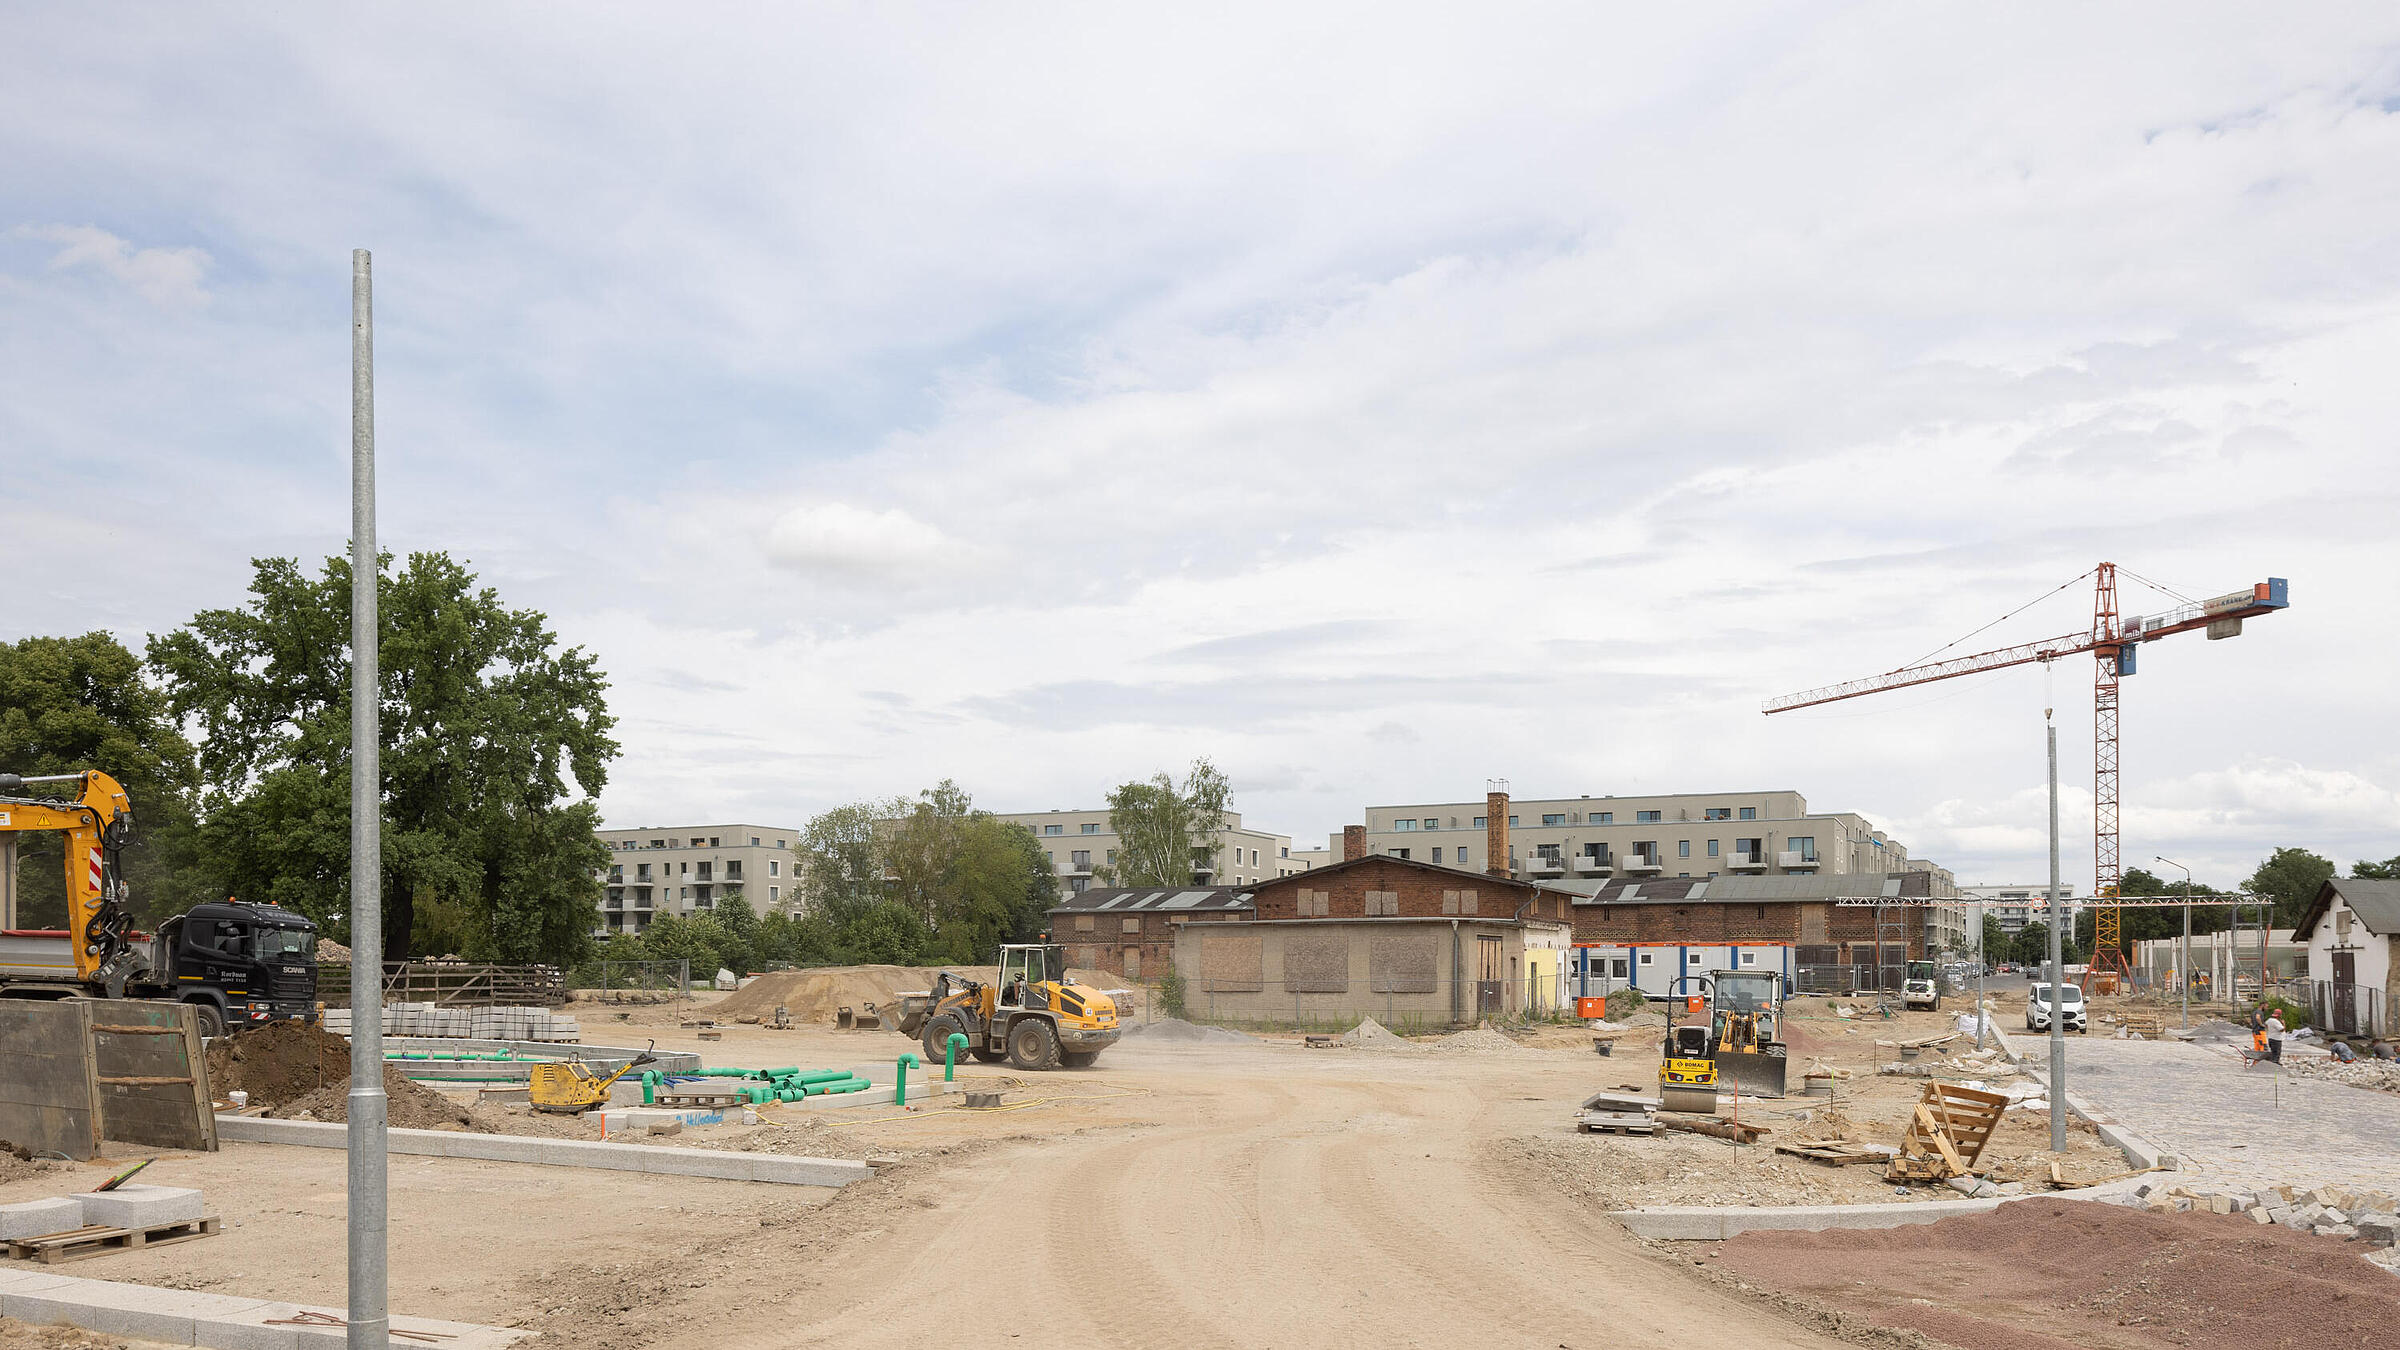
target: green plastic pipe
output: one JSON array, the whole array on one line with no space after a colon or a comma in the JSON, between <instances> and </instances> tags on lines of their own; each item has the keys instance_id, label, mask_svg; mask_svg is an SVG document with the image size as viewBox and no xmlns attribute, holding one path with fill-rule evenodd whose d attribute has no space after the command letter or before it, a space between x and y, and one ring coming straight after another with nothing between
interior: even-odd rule
<instances>
[{"instance_id":1,"label":"green plastic pipe","mask_svg":"<svg viewBox=\"0 0 2400 1350\"><path fill-rule=\"evenodd\" d=\"M655 1105L655 1092L659 1079L658 1071L644 1071L640 1076L642 1102L646 1106Z\"/></svg>"},{"instance_id":2,"label":"green plastic pipe","mask_svg":"<svg viewBox=\"0 0 2400 1350\"><path fill-rule=\"evenodd\" d=\"M895 1060L895 1105L904 1105L906 1100L907 1069L911 1064L923 1068L923 1061L913 1052L904 1052Z\"/></svg>"},{"instance_id":3,"label":"green plastic pipe","mask_svg":"<svg viewBox=\"0 0 2400 1350\"><path fill-rule=\"evenodd\" d=\"M871 1085L867 1080L846 1076L840 1079L821 1081L800 1086L800 1090L806 1095L822 1095L860 1091Z\"/></svg>"},{"instance_id":4,"label":"green plastic pipe","mask_svg":"<svg viewBox=\"0 0 2400 1350\"><path fill-rule=\"evenodd\" d=\"M945 1039L945 1063L944 1082L954 1081L954 1075L958 1054L966 1048L967 1041L963 1033L953 1032Z\"/></svg>"}]
</instances>

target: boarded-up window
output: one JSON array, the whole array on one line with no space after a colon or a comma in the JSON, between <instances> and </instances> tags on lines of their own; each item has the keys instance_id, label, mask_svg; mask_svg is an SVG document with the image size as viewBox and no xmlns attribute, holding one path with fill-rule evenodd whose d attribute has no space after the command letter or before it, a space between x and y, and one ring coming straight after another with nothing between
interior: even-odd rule
<instances>
[{"instance_id":1,"label":"boarded-up window","mask_svg":"<svg viewBox=\"0 0 2400 1350\"><path fill-rule=\"evenodd\" d=\"M1436 992L1440 946L1437 934L1380 932L1369 938L1369 966L1370 992L1386 994L1416 994Z\"/></svg>"},{"instance_id":2,"label":"boarded-up window","mask_svg":"<svg viewBox=\"0 0 2400 1350\"><path fill-rule=\"evenodd\" d=\"M1293 993L1346 993L1348 989L1350 938L1346 933L1305 932L1292 934L1284 942L1284 972L1286 988Z\"/></svg>"},{"instance_id":3,"label":"boarded-up window","mask_svg":"<svg viewBox=\"0 0 2400 1350\"><path fill-rule=\"evenodd\" d=\"M1800 906L1800 944L1823 945L1828 943L1828 905L1821 903L1809 903ZM1830 960L1822 964L1833 964Z\"/></svg>"},{"instance_id":4,"label":"boarded-up window","mask_svg":"<svg viewBox=\"0 0 2400 1350\"><path fill-rule=\"evenodd\" d=\"M1478 893L1472 889L1459 891L1459 914L1471 916L1478 914Z\"/></svg>"},{"instance_id":5,"label":"boarded-up window","mask_svg":"<svg viewBox=\"0 0 2400 1350\"><path fill-rule=\"evenodd\" d=\"M1099 969L1099 947L1085 945L1072 948L1070 954L1070 964L1077 968L1086 970Z\"/></svg>"},{"instance_id":6,"label":"boarded-up window","mask_svg":"<svg viewBox=\"0 0 2400 1350\"><path fill-rule=\"evenodd\" d=\"M1398 893L1394 891L1367 891L1365 895L1365 913L1371 917L1396 917L1398 913Z\"/></svg>"},{"instance_id":7,"label":"boarded-up window","mask_svg":"<svg viewBox=\"0 0 2400 1350\"><path fill-rule=\"evenodd\" d=\"M1089 915L1076 916L1075 923L1075 932L1094 932L1096 927L1094 917Z\"/></svg>"},{"instance_id":8,"label":"boarded-up window","mask_svg":"<svg viewBox=\"0 0 2400 1350\"><path fill-rule=\"evenodd\" d=\"M1325 891L1314 891L1304 888L1297 892L1297 916L1304 918L1329 916L1330 893Z\"/></svg>"},{"instance_id":9,"label":"boarded-up window","mask_svg":"<svg viewBox=\"0 0 2400 1350\"><path fill-rule=\"evenodd\" d=\"M1137 947L1125 947L1123 953L1124 975L1129 979L1141 979L1141 949Z\"/></svg>"},{"instance_id":10,"label":"boarded-up window","mask_svg":"<svg viewBox=\"0 0 2400 1350\"><path fill-rule=\"evenodd\" d=\"M1209 933L1200 934L1200 975L1205 989L1229 992L1255 992L1263 989L1263 936L1253 933Z\"/></svg>"},{"instance_id":11,"label":"boarded-up window","mask_svg":"<svg viewBox=\"0 0 2400 1350\"><path fill-rule=\"evenodd\" d=\"M1121 923L1121 931L1128 934L1138 933L1141 928L1141 919L1137 916L1126 916Z\"/></svg>"},{"instance_id":12,"label":"boarded-up window","mask_svg":"<svg viewBox=\"0 0 2400 1350\"><path fill-rule=\"evenodd\" d=\"M1456 890L1445 890L1442 894L1442 913L1446 916L1457 916L1460 912L1460 893Z\"/></svg>"}]
</instances>

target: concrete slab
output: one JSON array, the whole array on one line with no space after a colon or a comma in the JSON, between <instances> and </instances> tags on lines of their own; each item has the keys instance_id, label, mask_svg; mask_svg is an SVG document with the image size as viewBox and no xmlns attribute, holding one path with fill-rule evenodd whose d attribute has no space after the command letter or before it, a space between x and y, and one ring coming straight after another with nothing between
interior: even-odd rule
<instances>
[{"instance_id":1,"label":"concrete slab","mask_svg":"<svg viewBox=\"0 0 2400 1350\"><path fill-rule=\"evenodd\" d=\"M70 1325L101 1333L224 1350L300 1350L304 1347L344 1347L348 1338L344 1327L274 1327L271 1322L310 1312L340 1317L342 1310L265 1300L23 1271L0 1272L0 1314L38 1325ZM528 1331L397 1315L393 1319L393 1329L436 1333L450 1350L496 1350L534 1334ZM420 1348L429 1342L393 1338L391 1346Z\"/></svg>"},{"instance_id":2,"label":"concrete slab","mask_svg":"<svg viewBox=\"0 0 2400 1350\"><path fill-rule=\"evenodd\" d=\"M873 1175L865 1164L841 1160L717 1150L440 1131L394 1129L387 1132L390 1153L526 1163L838 1188ZM333 1149L345 1148L347 1127L338 1123L270 1120L247 1117L219 1117L218 1126L221 1141L273 1143ZM658 1161L657 1155L689 1155L676 1161Z\"/></svg>"},{"instance_id":3,"label":"concrete slab","mask_svg":"<svg viewBox=\"0 0 2400 1350\"><path fill-rule=\"evenodd\" d=\"M198 1189L133 1184L123 1185L112 1191L79 1193L77 1197L85 1224L129 1228L196 1220L203 1217L203 1196Z\"/></svg>"},{"instance_id":4,"label":"concrete slab","mask_svg":"<svg viewBox=\"0 0 2400 1350\"><path fill-rule=\"evenodd\" d=\"M1829 1229L1881 1229L1933 1222L1962 1215L1985 1213L2021 1197L1987 1199L1820 1206L1759 1207L1650 1207L1616 1212L1610 1215L1639 1237L1682 1240L1718 1240L1748 1231L1819 1231Z\"/></svg>"},{"instance_id":5,"label":"concrete slab","mask_svg":"<svg viewBox=\"0 0 2400 1350\"><path fill-rule=\"evenodd\" d=\"M55 1197L0 1206L0 1239L28 1238L84 1227L83 1206L78 1199L71 1197Z\"/></svg>"}]
</instances>

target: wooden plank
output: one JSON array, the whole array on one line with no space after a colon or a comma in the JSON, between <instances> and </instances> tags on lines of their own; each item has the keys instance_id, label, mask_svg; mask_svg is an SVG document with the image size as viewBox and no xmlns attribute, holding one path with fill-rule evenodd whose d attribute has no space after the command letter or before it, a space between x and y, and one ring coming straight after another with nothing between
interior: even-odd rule
<instances>
[{"instance_id":1,"label":"wooden plank","mask_svg":"<svg viewBox=\"0 0 2400 1350\"><path fill-rule=\"evenodd\" d=\"M220 1228L219 1217L209 1216L201 1219L129 1229L94 1226L8 1242L7 1249L11 1258L53 1264L82 1260L119 1251L167 1245L216 1234Z\"/></svg>"}]
</instances>

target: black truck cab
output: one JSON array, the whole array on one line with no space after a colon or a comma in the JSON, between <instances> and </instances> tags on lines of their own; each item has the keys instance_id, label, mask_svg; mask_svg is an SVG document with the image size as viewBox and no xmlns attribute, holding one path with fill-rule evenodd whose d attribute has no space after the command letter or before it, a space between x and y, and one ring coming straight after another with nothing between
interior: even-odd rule
<instances>
[{"instance_id":1,"label":"black truck cab","mask_svg":"<svg viewBox=\"0 0 2400 1350\"><path fill-rule=\"evenodd\" d=\"M161 924L152 946L150 982L159 987L161 996L202 1006L204 1024L211 1006L226 1030L276 1020L305 1020L314 1017L317 997L316 930L306 918L274 905L229 900L203 903Z\"/></svg>"}]
</instances>

